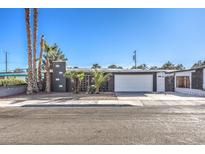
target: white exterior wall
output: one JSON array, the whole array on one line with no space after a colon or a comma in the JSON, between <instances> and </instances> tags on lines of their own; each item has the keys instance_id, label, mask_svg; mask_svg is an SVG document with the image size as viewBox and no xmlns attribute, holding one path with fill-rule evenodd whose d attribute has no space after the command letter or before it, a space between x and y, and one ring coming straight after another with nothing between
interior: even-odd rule
<instances>
[{"instance_id":1,"label":"white exterior wall","mask_svg":"<svg viewBox=\"0 0 205 154\"><path fill-rule=\"evenodd\" d=\"M175 91L178 92L188 94L200 96L205 96L205 91L196 89L192 89L191 85L192 81L191 82L192 76L192 72L195 72L195 70L191 70L193 71L178 72L176 72L175 77ZM189 76L190 78L190 88L177 88L176 85L176 77L179 76ZM205 87L204 82L205 84L205 71L203 71L203 87Z\"/></svg>"},{"instance_id":2,"label":"white exterior wall","mask_svg":"<svg viewBox=\"0 0 205 154\"><path fill-rule=\"evenodd\" d=\"M165 92L165 73L164 72L161 72L157 73L157 92Z\"/></svg>"}]
</instances>

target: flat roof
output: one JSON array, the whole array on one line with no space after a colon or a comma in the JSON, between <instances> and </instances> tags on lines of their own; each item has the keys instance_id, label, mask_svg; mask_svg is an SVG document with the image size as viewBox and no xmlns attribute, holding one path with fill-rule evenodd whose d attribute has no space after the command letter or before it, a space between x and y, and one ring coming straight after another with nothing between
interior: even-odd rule
<instances>
[{"instance_id":1,"label":"flat roof","mask_svg":"<svg viewBox=\"0 0 205 154\"><path fill-rule=\"evenodd\" d=\"M169 73L180 72L192 71L193 70L205 68L205 64L204 66L197 67L188 69L180 70L176 70L172 72Z\"/></svg>"},{"instance_id":2,"label":"flat roof","mask_svg":"<svg viewBox=\"0 0 205 154\"><path fill-rule=\"evenodd\" d=\"M170 72L174 70L150 70L134 69L113 69L103 68L99 68L101 69L97 69L102 72L113 73L126 73L141 72ZM87 68L67 68L67 71L74 71L81 72L79 71L87 72L91 72L95 69Z\"/></svg>"},{"instance_id":3,"label":"flat roof","mask_svg":"<svg viewBox=\"0 0 205 154\"><path fill-rule=\"evenodd\" d=\"M7 77L12 76L12 77L19 76L27 76L27 73L14 73L11 72L7 73L0 73L0 77L2 77L9 76Z\"/></svg>"}]
</instances>

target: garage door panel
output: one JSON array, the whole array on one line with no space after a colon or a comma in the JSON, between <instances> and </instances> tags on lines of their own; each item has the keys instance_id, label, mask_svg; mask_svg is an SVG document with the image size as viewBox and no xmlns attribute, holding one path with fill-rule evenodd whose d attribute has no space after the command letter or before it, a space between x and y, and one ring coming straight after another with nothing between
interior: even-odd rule
<instances>
[{"instance_id":1,"label":"garage door panel","mask_svg":"<svg viewBox=\"0 0 205 154\"><path fill-rule=\"evenodd\" d=\"M153 90L153 75L115 75L115 91L118 92L148 92L152 92Z\"/></svg>"}]
</instances>

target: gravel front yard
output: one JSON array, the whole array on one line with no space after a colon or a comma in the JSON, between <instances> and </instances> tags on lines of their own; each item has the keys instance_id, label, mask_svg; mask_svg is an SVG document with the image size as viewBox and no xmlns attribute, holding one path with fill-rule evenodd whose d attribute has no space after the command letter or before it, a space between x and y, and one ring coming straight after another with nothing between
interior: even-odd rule
<instances>
[{"instance_id":1,"label":"gravel front yard","mask_svg":"<svg viewBox=\"0 0 205 154\"><path fill-rule=\"evenodd\" d=\"M73 93L57 93L51 92L53 93L45 94L47 93L42 93L31 95L25 95L27 94L12 96L8 97L0 98L0 100L16 100L20 101L29 100L117 100L117 96L116 98L115 93L110 92L106 92L98 94L93 94L81 93L77 94Z\"/></svg>"}]
</instances>

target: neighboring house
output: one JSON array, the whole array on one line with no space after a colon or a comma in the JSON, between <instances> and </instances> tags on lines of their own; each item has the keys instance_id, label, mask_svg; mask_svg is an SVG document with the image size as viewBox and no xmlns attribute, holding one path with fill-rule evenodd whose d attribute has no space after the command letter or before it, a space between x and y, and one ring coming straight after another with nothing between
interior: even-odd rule
<instances>
[{"instance_id":1,"label":"neighboring house","mask_svg":"<svg viewBox=\"0 0 205 154\"><path fill-rule=\"evenodd\" d=\"M20 79L26 81L27 75L27 73L25 72L20 73L10 72L5 73L7 72L0 72L0 79L9 78L13 78Z\"/></svg>"},{"instance_id":2,"label":"neighboring house","mask_svg":"<svg viewBox=\"0 0 205 154\"><path fill-rule=\"evenodd\" d=\"M172 73L172 76L174 80L173 84L174 86L174 91L184 93L192 94L196 95L205 96L205 66L201 67L190 69L180 71L176 71Z\"/></svg>"}]
</instances>

